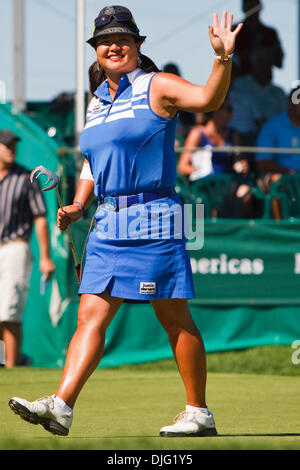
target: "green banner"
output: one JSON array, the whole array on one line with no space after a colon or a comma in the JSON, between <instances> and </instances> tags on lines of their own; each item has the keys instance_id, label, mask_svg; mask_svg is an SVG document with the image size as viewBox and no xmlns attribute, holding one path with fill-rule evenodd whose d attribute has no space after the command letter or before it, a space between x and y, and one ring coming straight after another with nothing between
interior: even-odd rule
<instances>
[{"instance_id":1,"label":"green banner","mask_svg":"<svg viewBox=\"0 0 300 470\"><path fill-rule=\"evenodd\" d=\"M215 221L204 221L204 247L198 251L189 251L196 289L197 304L208 305L300 305L300 221L289 222L261 221L238 222L229 220L219 220Z\"/></svg>"},{"instance_id":2,"label":"green banner","mask_svg":"<svg viewBox=\"0 0 300 470\"><path fill-rule=\"evenodd\" d=\"M203 336L207 352L231 350L256 346L279 344L289 345L300 337L299 304L299 280L300 273L298 251L300 247L298 243L300 224L296 222L252 222L223 220L216 222L205 222L205 236L203 249L190 252L197 297L189 302L191 313ZM61 264L43 297L39 291L38 256L35 260L30 291L24 321L23 352L33 360L33 366L44 367L63 367L69 343L76 328L79 301L72 257L69 256L68 264ZM172 352L165 332L159 323L150 304L123 304L107 331L104 355L99 367L113 367L125 364L133 364L171 358ZM89 226L89 216L71 227L78 254L82 250ZM63 246L59 237L60 243L56 245L57 257L68 249L67 240ZM37 248L33 238L33 251Z\"/></svg>"}]
</instances>

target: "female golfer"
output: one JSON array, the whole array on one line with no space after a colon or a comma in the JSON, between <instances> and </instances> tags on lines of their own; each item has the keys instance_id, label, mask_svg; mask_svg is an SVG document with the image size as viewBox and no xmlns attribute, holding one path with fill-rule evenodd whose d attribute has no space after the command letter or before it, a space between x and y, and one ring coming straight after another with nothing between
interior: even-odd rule
<instances>
[{"instance_id":1,"label":"female golfer","mask_svg":"<svg viewBox=\"0 0 300 470\"><path fill-rule=\"evenodd\" d=\"M220 24L216 13L209 29L209 36L215 55L212 73L204 86L194 85L175 75L159 72L152 61L141 54L140 49L145 37L141 36L130 11L125 7L113 6L102 9L96 19L93 37L88 41L96 51L98 62L92 82L97 84L93 90L94 96L88 108L86 125L81 137L81 149L86 158L73 204L58 212L57 225L62 231L81 217L84 210L96 196L100 202L95 216L96 228L90 234L86 251L86 258L79 291L80 301L77 329L70 343L60 384L55 395L31 402L16 397L10 400L10 407L25 420L38 424L54 434L67 435L72 422L73 408L79 393L89 377L98 365L103 353L106 330L123 301L150 301L161 324L167 333L186 391L187 404L176 423L161 429L160 436L211 436L217 434L213 417L207 408L205 392L206 386L206 362L205 351L201 336L190 315L187 299L194 297L194 292L190 264L186 249L184 237L179 237L176 222L181 203L174 190L176 171L174 139L177 110L205 112L217 109L222 105L229 86L231 71L231 59L240 25L232 32L233 15L224 12ZM133 229L137 207L139 211L140 233ZM170 236L166 236L165 218L170 221ZM173 217L168 217L166 208L175 206ZM154 228L147 225L152 220L156 221ZM165 208L160 214L157 208Z\"/></svg>"}]
</instances>

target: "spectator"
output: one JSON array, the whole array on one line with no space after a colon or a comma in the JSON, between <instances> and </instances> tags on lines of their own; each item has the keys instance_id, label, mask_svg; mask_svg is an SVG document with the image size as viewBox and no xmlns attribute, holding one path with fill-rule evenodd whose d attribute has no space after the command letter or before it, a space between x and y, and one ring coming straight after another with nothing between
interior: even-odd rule
<instances>
[{"instance_id":1,"label":"spectator","mask_svg":"<svg viewBox=\"0 0 300 470\"><path fill-rule=\"evenodd\" d=\"M237 62L233 60L231 84L228 94L233 110L231 119L228 125L229 127L239 133L242 146L255 146L258 133L265 120L257 102L252 97L248 92L248 90L242 87L235 87L235 81L239 73L239 66Z\"/></svg>"},{"instance_id":2,"label":"spectator","mask_svg":"<svg viewBox=\"0 0 300 470\"><path fill-rule=\"evenodd\" d=\"M260 113L262 119L265 121L286 110L287 104L286 94L282 88L272 83L272 71L266 49L259 49L252 56L252 63L251 74L243 75L235 79L231 92L243 94L247 93L249 97L253 100Z\"/></svg>"},{"instance_id":3,"label":"spectator","mask_svg":"<svg viewBox=\"0 0 300 470\"><path fill-rule=\"evenodd\" d=\"M299 148L300 144L300 86L298 88L291 90L288 101L288 108L286 112L283 112L269 120L263 127L258 137L257 144L258 147L278 148ZM256 155L257 166L260 172L258 180L258 185L263 192L268 193L273 182L277 181L283 174L292 173L300 170L300 154L276 153L267 153L261 152ZM275 201L273 206L274 216L277 219L281 217L278 202Z\"/></svg>"},{"instance_id":4,"label":"spectator","mask_svg":"<svg viewBox=\"0 0 300 470\"><path fill-rule=\"evenodd\" d=\"M232 109L230 102L227 98L219 110L207 114L207 120L205 124L201 125L197 125L192 128L184 144L187 150L183 151L178 163L178 172L189 177L190 182L216 174L225 173L234 174L233 184L228 200L232 202L228 205L224 200L224 211L218 215L225 217L250 217L250 208L252 199L249 195L250 175L250 166L246 156L233 156L231 152L213 152L211 147L218 147L240 145L240 141L239 134L228 127L229 122L231 117ZM200 146L204 147L194 152L189 150Z\"/></svg>"},{"instance_id":5,"label":"spectator","mask_svg":"<svg viewBox=\"0 0 300 470\"><path fill-rule=\"evenodd\" d=\"M187 175L191 181L213 174L220 173L230 173L232 170L232 158L230 153L226 152L212 152L210 147L222 147L227 145L231 146L240 144L238 133L228 128L228 123L230 120L232 109L229 99L225 101L220 109L207 114L206 121L204 124L199 124L193 127L190 131L185 142L184 146L187 150L182 153L178 163L178 171L182 174ZM204 147L196 152L189 150L198 147Z\"/></svg>"},{"instance_id":6,"label":"spectator","mask_svg":"<svg viewBox=\"0 0 300 470\"><path fill-rule=\"evenodd\" d=\"M253 60L253 55L259 50L264 49L269 60L269 64L271 68L274 66L281 68L283 63L283 59L284 55L278 35L275 29L264 25L259 18L260 13L262 9L262 2L259 0L242 0L242 9L245 14L245 18L243 22L243 27L237 39L235 51L235 55L238 57L240 64L240 75L252 74L252 68L251 64Z\"/></svg>"},{"instance_id":7,"label":"spectator","mask_svg":"<svg viewBox=\"0 0 300 470\"><path fill-rule=\"evenodd\" d=\"M29 243L32 225L34 221L40 249L40 270L48 279L55 268L49 254L49 244L46 217L46 210L43 200L42 193L36 181L32 185L29 180L29 171L22 166L15 163L16 151L16 143L20 140L15 134L8 130L0 130L0 293L0 336L5 345L6 357L5 365L9 368L18 365L21 342L21 330L22 316L25 305L31 271L31 257Z\"/></svg>"}]
</instances>

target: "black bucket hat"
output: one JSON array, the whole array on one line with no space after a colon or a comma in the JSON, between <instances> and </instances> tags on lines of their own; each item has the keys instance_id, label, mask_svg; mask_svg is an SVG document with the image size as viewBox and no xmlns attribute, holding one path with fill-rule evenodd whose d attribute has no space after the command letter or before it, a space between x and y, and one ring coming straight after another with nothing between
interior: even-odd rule
<instances>
[{"instance_id":1,"label":"black bucket hat","mask_svg":"<svg viewBox=\"0 0 300 470\"><path fill-rule=\"evenodd\" d=\"M104 8L100 11L98 16L94 22L94 28L93 37L87 41L92 47L96 48L96 39L99 37L110 34L129 34L139 38L140 41L144 41L147 36L140 36L139 29L136 24L131 12L128 8L121 6L116 5L114 6L108 6Z\"/></svg>"}]
</instances>

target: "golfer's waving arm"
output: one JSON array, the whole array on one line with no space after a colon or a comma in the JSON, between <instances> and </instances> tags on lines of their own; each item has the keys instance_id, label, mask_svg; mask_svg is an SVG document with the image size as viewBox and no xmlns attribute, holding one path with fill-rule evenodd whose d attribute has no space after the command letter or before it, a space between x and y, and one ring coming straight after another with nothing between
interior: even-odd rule
<instances>
[{"instance_id":1,"label":"golfer's waving arm","mask_svg":"<svg viewBox=\"0 0 300 470\"><path fill-rule=\"evenodd\" d=\"M172 118L178 110L184 110L190 112L207 112L215 110L219 108L223 102L227 93L229 87L231 74L231 56L234 50L236 37L243 25L239 24L234 31L231 31L233 20L233 16L231 13L227 22L227 12L225 11L222 16L221 22L219 24L218 15L214 12L213 21L213 26L209 26L209 35L211 44L215 52L215 58L212 71L207 83L203 86L199 86L191 83L173 74L160 73L155 76L151 85L152 89L152 102L150 103L154 111L158 114L168 118Z\"/></svg>"}]
</instances>

